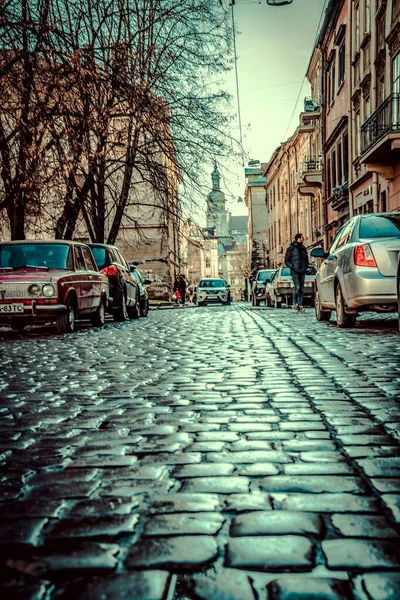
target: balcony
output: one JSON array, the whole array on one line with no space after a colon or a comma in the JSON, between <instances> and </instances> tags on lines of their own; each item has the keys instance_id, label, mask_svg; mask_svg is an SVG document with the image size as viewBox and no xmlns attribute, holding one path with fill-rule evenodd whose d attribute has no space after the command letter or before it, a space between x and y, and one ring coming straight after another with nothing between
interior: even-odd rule
<instances>
[{"instance_id":1,"label":"balcony","mask_svg":"<svg viewBox=\"0 0 400 600\"><path fill-rule=\"evenodd\" d=\"M338 212L343 212L348 209L349 203L349 192L348 185L347 183L341 184L334 188L333 189L333 194L331 198L331 205L332 209Z\"/></svg>"},{"instance_id":2,"label":"balcony","mask_svg":"<svg viewBox=\"0 0 400 600\"><path fill-rule=\"evenodd\" d=\"M299 192L304 195L315 195L318 188L322 187L322 160L321 156L305 156L301 164L298 175Z\"/></svg>"},{"instance_id":3,"label":"balcony","mask_svg":"<svg viewBox=\"0 0 400 600\"><path fill-rule=\"evenodd\" d=\"M391 165L400 159L396 156L393 150L400 149L400 94L396 93L389 96L367 120L361 127L361 161L364 163L385 163Z\"/></svg>"},{"instance_id":4,"label":"balcony","mask_svg":"<svg viewBox=\"0 0 400 600\"><path fill-rule=\"evenodd\" d=\"M321 102L319 102L310 97L304 97L304 111L300 115L300 121L305 125L312 123L315 127L315 120L319 119L321 112Z\"/></svg>"}]
</instances>

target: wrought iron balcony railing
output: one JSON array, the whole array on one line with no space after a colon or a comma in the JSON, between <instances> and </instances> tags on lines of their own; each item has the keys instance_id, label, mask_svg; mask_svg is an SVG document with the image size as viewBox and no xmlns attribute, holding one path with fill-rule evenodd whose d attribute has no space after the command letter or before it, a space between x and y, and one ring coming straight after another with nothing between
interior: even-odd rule
<instances>
[{"instance_id":1,"label":"wrought iron balcony railing","mask_svg":"<svg viewBox=\"0 0 400 600\"><path fill-rule=\"evenodd\" d=\"M362 140L361 154L364 154L382 138L389 133L396 132L400 132L400 93L394 93L389 96L367 120L361 127L361 142Z\"/></svg>"},{"instance_id":2,"label":"wrought iron balcony railing","mask_svg":"<svg viewBox=\"0 0 400 600\"><path fill-rule=\"evenodd\" d=\"M302 164L302 171L303 173L312 172L317 172L322 171L322 160L320 156L310 156L304 158Z\"/></svg>"}]
</instances>

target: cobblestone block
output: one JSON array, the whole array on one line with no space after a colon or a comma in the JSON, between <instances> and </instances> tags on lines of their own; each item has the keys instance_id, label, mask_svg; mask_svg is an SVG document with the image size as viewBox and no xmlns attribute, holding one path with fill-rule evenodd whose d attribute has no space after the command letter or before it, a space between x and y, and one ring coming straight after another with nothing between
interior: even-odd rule
<instances>
[{"instance_id":1,"label":"cobblestone block","mask_svg":"<svg viewBox=\"0 0 400 600\"><path fill-rule=\"evenodd\" d=\"M283 452L277 451L251 451L241 452L236 452L208 453L207 460L221 463L225 462L235 464L258 463L262 462L275 463L287 463L292 462L292 458Z\"/></svg>"},{"instance_id":2,"label":"cobblestone block","mask_svg":"<svg viewBox=\"0 0 400 600\"><path fill-rule=\"evenodd\" d=\"M319 430L323 431L327 429L324 423L317 422L301 421L296 422L281 422L279 425L280 429L283 431L305 432L314 430Z\"/></svg>"},{"instance_id":3,"label":"cobblestone block","mask_svg":"<svg viewBox=\"0 0 400 600\"><path fill-rule=\"evenodd\" d=\"M307 538L300 536L284 535L282 536L255 536L235 538L230 538L227 547L226 564L231 567L248 569L249 568L264 571L271 571L290 568L296 570L303 570L312 568L313 564L312 552L313 548L311 543Z\"/></svg>"},{"instance_id":4,"label":"cobblestone block","mask_svg":"<svg viewBox=\"0 0 400 600\"><path fill-rule=\"evenodd\" d=\"M51 587L50 581L40 580L36 580L32 577L23 577L17 572L13 571L10 575L8 580L0 582L0 597L7 600L44 600L48 594Z\"/></svg>"},{"instance_id":5,"label":"cobblestone block","mask_svg":"<svg viewBox=\"0 0 400 600\"><path fill-rule=\"evenodd\" d=\"M240 451L254 451L252 450L261 451L272 450L272 446L269 442L262 440L259 441L255 440L246 440L242 439L242 440L233 443L229 445L229 451L235 452Z\"/></svg>"},{"instance_id":6,"label":"cobblestone block","mask_svg":"<svg viewBox=\"0 0 400 600\"><path fill-rule=\"evenodd\" d=\"M34 497L27 500L13 501L15 502L0 505L0 510L1 518L5 518L12 519L45 517L50 518L54 518L58 517L61 511L66 507L66 503L60 499L47 498L45 502L42 497Z\"/></svg>"},{"instance_id":7,"label":"cobblestone block","mask_svg":"<svg viewBox=\"0 0 400 600\"><path fill-rule=\"evenodd\" d=\"M271 431L269 432L260 432L248 433L245 437L249 440L269 440L274 442L276 441L289 440L295 437L295 432Z\"/></svg>"},{"instance_id":8,"label":"cobblestone block","mask_svg":"<svg viewBox=\"0 0 400 600\"><path fill-rule=\"evenodd\" d=\"M261 492L252 492L248 494L231 494L226 500L225 510L239 512L245 511L272 510L271 500L269 495Z\"/></svg>"},{"instance_id":9,"label":"cobblestone block","mask_svg":"<svg viewBox=\"0 0 400 600\"><path fill-rule=\"evenodd\" d=\"M248 464L242 467L238 467L238 471L240 475L251 476L260 476L275 475L279 474L279 470L277 466L273 464L267 463L256 463L252 464Z\"/></svg>"},{"instance_id":10,"label":"cobblestone block","mask_svg":"<svg viewBox=\"0 0 400 600\"><path fill-rule=\"evenodd\" d=\"M353 596L350 582L337 579L323 578L300 576L298 577L290 577L274 580L267 585L268 597L272 600L351 600Z\"/></svg>"},{"instance_id":11,"label":"cobblestone block","mask_svg":"<svg viewBox=\"0 0 400 600\"><path fill-rule=\"evenodd\" d=\"M205 441L210 442L217 441L228 442L232 442L237 441L240 439L238 434L233 432L221 431L216 432L201 432L196 436L196 441L201 442Z\"/></svg>"},{"instance_id":12,"label":"cobblestone block","mask_svg":"<svg viewBox=\"0 0 400 600\"><path fill-rule=\"evenodd\" d=\"M72 598L83 600L164 600L167 596L171 580L171 575L167 571L152 570L148 571L140 571L123 574L111 575L104 577L93 577L86 581L79 579L70 582L63 593L57 597L61 600L69 600Z\"/></svg>"},{"instance_id":13,"label":"cobblestone block","mask_svg":"<svg viewBox=\"0 0 400 600\"><path fill-rule=\"evenodd\" d=\"M344 477L331 475L327 475L323 477L311 475L283 475L279 476L273 476L264 478L261 483L262 489L271 492L297 492L314 493L319 494L324 492L335 493L350 492L360 494L364 493L365 487L361 479L353 477Z\"/></svg>"},{"instance_id":14,"label":"cobblestone block","mask_svg":"<svg viewBox=\"0 0 400 600\"><path fill-rule=\"evenodd\" d=\"M123 534L132 534L139 519L139 514L134 515L96 516L79 518L71 519L73 518L64 519L55 525L47 537L51 539L82 538L113 538Z\"/></svg>"},{"instance_id":15,"label":"cobblestone block","mask_svg":"<svg viewBox=\"0 0 400 600\"><path fill-rule=\"evenodd\" d=\"M188 512L202 512L217 511L221 508L221 503L217 494L205 494L201 493L197 494L181 493L170 494L159 497L153 502L150 508L150 512L155 513Z\"/></svg>"},{"instance_id":16,"label":"cobblestone block","mask_svg":"<svg viewBox=\"0 0 400 600\"><path fill-rule=\"evenodd\" d=\"M54 498L69 499L90 497L100 486L101 482L98 480L85 482L73 481L69 483L61 483L50 485L41 485L32 487L29 494L29 499L35 497L46 498L50 497Z\"/></svg>"},{"instance_id":17,"label":"cobblestone block","mask_svg":"<svg viewBox=\"0 0 400 600\"><path fill-rule=\"evenodd\" d=\"M208 566L217 558L218 552L218 547L215 539L209 536L200 535L196 536L186 536L142 538L139 543L132 546L125 561L125 565L127 569L153 568L164 567L170 570L176 570L180 572L198 570Z\"/></svg>"},{"instance_id":18,"label":"cobblestone block","mask_svg":"<svg viewBox=\"0 0 400 600\"><path fill-rule=\"evenodd\" d=\"M348 537L378 538L391 538L396 539L399 537L397 533L389 524L383 516L359 515L354 514L350 515L338 514L334 514L332 517L332 523L341 535Z\"/></svg>"},{"instance_id":19,"label":"cobblestone block","mask_svg":"<svg viewBox=\"0 0 400 600\"><path fill-rule=\"evenodd\" d=\"M174 484L173 480L168 479L159 481L155 480L120 481L116 480L115 483L103 487L100 491L101 496L108 497L121 497L130 499L139 494L144 493L166 493Z\"/></svg>"},{"instance_id":20,"label":"cobblestone block","mask_svg":"<svg viewBox=\"0 0 400 600\"><path fill-rule=\"evenodd\" d=\"M168 454L160 453L155 456L147 457L141 459L141 464L144 465L147 463L162 463L166 465L193 464L201 462L202 456L200 452L184 452L180 454Z\"/></svg>"},{"instance_id":21,"label":"cobblestone block","mask_svg":"<svg viewBox=\"0 0 400 600\"><path fill-rule=\"evenodd\" d=\"M323 525L319 516L313 513L282 511L272 511L268 512L258 511L243 514L234 518L231 525L230 534L232 537L256 535L257 536L274 534L278 535L285 534L307 534L320 535L322 532Z\"/></svg>"},{"instance_id":22,"label":"cobblestone block","mask_svg":"<svg viewBox=\"0 0 400 600\"><path fill-rule=\"evenodd\" d=\"M104 469L109 468L124 467L134 465L138 460L136 456L129 456L126 455L122 456L100 456L96 457L72 460L70 464L66 468L76 468L80 467L85 468L92 467L96 467Z\"/></svg>"},{"instance_id":23,"label":"cobblestone block","mask_svg":"<svg viewBox=\"0 0 400 600\"><path fill-rule=\"evenodd\" d=\"M173 514L153 515L149 521L145 524L143 535L148 536L195 535L195 534L214 535L219 531L225 521L225 517L218 513L175 513Z\"/></svg>"},{"instance_id":24,"label":"cobblestone block","mask_svg":"<svg viewBox=\"0 0 400 600\"><path fill-rule=\"evenodd\" d=\"M361 435L346 435L338 436L338 439L346 446L358 446L356 445L366 446L393 445L393 438L388 435Z\"/></svg>"},{"instance_id":25,"label":"cobblestone block","mask_svg":"<svg viewBox=\"0 0 400 600\"><path fill-rule=\"evenodd\" d=\"M90 500L86 500L79 502L68 511L68 517L79 517L83 518L96 516L101 517L108 515L130 515L133 509L138 506L139 502L136 497L129 501L124 498L113 497L112 499L104 498Z\"/></svg>"},{"instance_id":26,"label":"cobblestone block","mask_svg":"<svg viewBox=\"0 0 400 600\"><path fill-rule=\"evenodd\" d=\"M117 565L117 556L120 550L119 546L114 544L94 543L85 542L62 548L52 545L47 545L43 547L33 549L30 554L24 554L22 559L15 551L11 550L7 562L8 567L27 572L34 576L43 577L50 575L60 574L65 576L66 573L70 574L76 571L81 575L86 572L86 574L111 571L115 569Z\"/></svg>"},{"instance_id":27,"label":"cobblestone block","mask_svg":"<svg viewBox=\"0 0 400 600\"><path fill-rule=\"evenodd\" d=\"M107 470L103 472L101 478L102 482L116 479L120 481L123 480L160 480L166 478L169 473L168 468L164 465L137 465L137 464L132 467Z\"/></svg>"},{"instance_id":28,"label":"cobblestone block","mask_svg":"<svg viewBox=\"0 0 400 600\"><path fill-rule=\"evenodd\" d=\"M196 600L255 600L254 592L248 575L239 571L232 569L223 569L215 573L210 573L204 576L193 578L187 582L184 588L187 598L196 598Z\"/></svg>"},{"instance_id":29,"label":"cobblestone block","mask_svg":"<svg viewBox=\"0 0 400 600\"><path fill-rule=\"evenodd\" d=\"M330 463L334 462L345 461L344 456L340 452L326 451L313 451L311 452L301 452L300 459L305 462L319 462Z\"/></svg>"},{"instance_id":30,"label":"cobblestone block","mask_svg":"<svg viewBox=\"0 0 400 600\"><path fill-rule=\"evenodd\" d=\"M400 476L400 457L389 457L387 458L380 458L360 460L357 461L359 465L363 468L366 474L372 477L381 477Z\"/></svg>"},{"instance_id":31,"label":"cobblestone block","mask_svg":"<svg viewBox=\"0 0 400 600\"><path fill-rule=\"evenodd\" d=\"M400 493L400 477L396 478L372 478L371 481L372 485L379 491L382 493Z\"/></svg>"},{"instance_id":32,"label":"cobblestone block","mask_svg":"<svg viewBox=\"0 0 400 600\"><path fill-rule=\"evenodd\" d=\"M357 578L356 583L356 589L361 589L366 591L368 595L368 600L398 600L400 597L400 574L392 573L368 573Z\"/></svg>"},{"instance_id":33,"label":"cobblestone block","mask_svg":"<svg viewBox=\"0 0 400 600\"><path fill-rule=\"evenodd\" d=\"M330 440L293 440L291 441L283 442L283 447L285 451L292 452L300 452L327 451L331 450L335 451L337 448L336 444Z\"/></svg>"},{"instance_id":34,"label":"cobblestone block","mask_svg":"<svg viewBox=\"0 0 400 600\"><path fill-rule=\"evenodd\" d=\"M300 463L285 465L283 467L284 473L288 475L350 475L354 473L354 469L348 464L343 462L326 463L320 462L322 463Z\"/></svg>"},{"instance_id":35,"label":"cobblestone block","mask_svg":"<svg viewBox=\"0 0 400 600\"><path fill-rule=\"evenodd\" d=\"M206 441L208 442L202 441L204 442L194 442L190 447L190 451L197 452L221 452L226 446L226 442L214 442Z\"/></svg>"},{"instance_id":36,"label":"cobblestone block","mask_svg":"<svg viewBox=\"0 0 400 600\"><path fill-rule=\"evenodd\" d=\"M34 474L29 480L29 485L48 485L57 484L57 486L60 484L66 483L70 484L76 481L81 482L88 482L93 480L100 471L97 469L74 469L71 468L58 471L47 471Z\"/></svg>"},{"instance_id":37,"label":"cobblestone block","mask_svg":"<svg viewBox=\"0 0 400 600\"><path fill-rule=\"evenodd\" d=\"M229 431L236 432L245 433L261 431L272 431L272 426L267 423L261 423L249 422L247 423L230 423L228 426Z\"/></svg>"},{"instance_id":38,"label":"cobblestone block","mask_svg":"<svg viewBox=\"0 0 400 600\"><path fill-rule=\"evenodd\" d=\"M221 464L215 463L199 463L201 464L186 465L182 467L178 467L173 471L173 476L177 478L212 477L225 477L231 475L235 469L236 466L225 463Z\"/></svg>"},{"instance_id":39,"label":"cobblestone block","mask_svg":"<svg viewBox=\"0 0 400 600\"><path fill-rule=\"evenodd\" d=\"M390 510L396 523L400 524L400 495L396 494L382 494L382 499L385 504Z\"/></svg>"},{"instance_id":40,"label":"cobblestone block","mask_svg":"<svg viewBox=\"0 0 400 600\"><path fill-rule=\"evenodd\" d=\"M329 540L322 542L322 548L327 560L328 568L360 569L399 568L400 564L400 556L398 550L398 542L375 540L352 539L348 538L344 539Z\"/></svg>"},{"instance_id":41,"label":"cobblestone block","mask_svg":"<svg viewBox=\"0 0 400 600\"><path fill-rule=\"evenodd\" d=\"M282 509L295 511L330 512L356 513L360 512L364 513L373 513L379 510L378 502L375 498L359 495L355 495L347 493L326 493L324 494L295 494L285 495L283 499L279 496L271 494L274 499L276 498Z\"/></svg>"},{"instance_id":42,"label":"cobblestone block","mask_svg":"<svg viewBox=\"0 0 400 600\"><path fill-rule=\"evenodd\" d=\"M239 476L241 477L201 477L183 481L182 485L181 492L186 492L193 493L200 492L225 494L240 493L245 493L249 491L250 480L246 477Z\"/></svg>"},{"instance_id":43,"label":"cobblestone block","mask_svg":"<svg viewBox=\"0 0 400 600\"><path fill-rule=\"evenodd\" d=\"M40 519L36 518L32 519L25 518L21 518L16 521L2 519L0 522L0 529L1 533L0 542L0 546L8 546L9 544L24 545L37 545L40 536L44 527L49 520L45 518Z\"/></svg>"}]
</instances>

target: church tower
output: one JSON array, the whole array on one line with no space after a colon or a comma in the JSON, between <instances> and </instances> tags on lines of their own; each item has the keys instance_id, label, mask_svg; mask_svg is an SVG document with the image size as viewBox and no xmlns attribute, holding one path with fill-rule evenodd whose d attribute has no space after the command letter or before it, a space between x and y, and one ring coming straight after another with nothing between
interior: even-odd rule
<instances>
[{"instance_id":1,"label":"church tower","mask_svg":"<svg viewBox=\"0 0 400 600\"><path fill-rule=\"evenodd\" d=\"M220 188L220 175L216 163L211 176L212 180L212 190L207 197L207 229L214 229L214 235L217 237L228 237L228 215L225 204L226 204L225 195Z\"/></svg>"}]
</instances>

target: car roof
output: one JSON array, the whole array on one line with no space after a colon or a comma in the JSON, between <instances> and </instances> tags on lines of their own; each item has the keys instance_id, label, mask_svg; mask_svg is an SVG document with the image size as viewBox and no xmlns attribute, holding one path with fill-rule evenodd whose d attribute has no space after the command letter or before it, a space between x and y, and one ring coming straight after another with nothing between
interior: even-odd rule
<instances>
[{"instance_id":1,"label":"car roof","mask_svg":"<svg viewBox=\"0 0 400 600\"><path fill-rule=\"evenodd\" d=\"M20 240L4 241L0 242L0 245L10 244L14 245L23 244L33 244L31 243L40 244L46 244L69 245L88 245L87 243L68 240L44 240L26 239L24 240Z\"/></svg>"}]
</instances>

